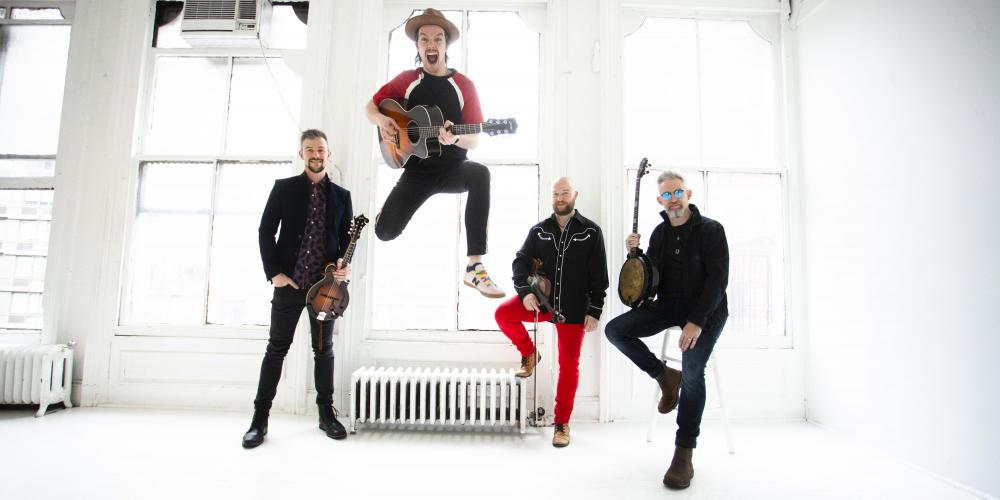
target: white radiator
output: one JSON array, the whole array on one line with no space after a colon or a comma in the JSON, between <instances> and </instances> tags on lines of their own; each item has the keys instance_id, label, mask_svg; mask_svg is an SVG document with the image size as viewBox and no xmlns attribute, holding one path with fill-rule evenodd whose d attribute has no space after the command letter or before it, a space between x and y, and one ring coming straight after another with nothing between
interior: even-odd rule
<instances>
[{"instance_id":1,"label":"white radiator","mask_svg":"<svg viewBox=\"0 0 1000 500\"><path fill-rule=\"evenodd\" d=\"M39 408L35 416L39 417L45 414L48 405L61 402L69 409L72 405L70 399L72 380L73 343L54 345L0 345L0 404L38 404Z\"/></svg>"},{"instance_id":2,"label":"white radiator","mask_svg":"<svg viewBox=\"0 0 1000 500\"><path fill-rule=\"evenodd\" d=\"M359 424L403 424L461 426L488 426L516 428L524 433L527 419L526 388L523 379L514 376L514 370L494 370L385 367L361 367L352 374L349 419L351 432L355 433Z\"/></svg>"}]
</instances>

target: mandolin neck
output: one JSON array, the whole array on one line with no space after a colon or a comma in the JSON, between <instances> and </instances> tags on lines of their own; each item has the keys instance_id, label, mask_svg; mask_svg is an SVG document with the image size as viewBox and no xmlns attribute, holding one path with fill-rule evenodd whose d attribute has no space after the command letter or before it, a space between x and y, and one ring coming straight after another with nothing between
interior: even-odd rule
<instances>
[{"instance_id":1,"label":"mandolin neck","mask_svg":"<svg viewBox=\"0 0 1000 500\"><path fill-rule=\"evenodd\" d=\"M350 264L356 247L357 241L357 236L351 239L349 244L345 252L343 257L344 265Z\"/></svg>"}]
</instances>

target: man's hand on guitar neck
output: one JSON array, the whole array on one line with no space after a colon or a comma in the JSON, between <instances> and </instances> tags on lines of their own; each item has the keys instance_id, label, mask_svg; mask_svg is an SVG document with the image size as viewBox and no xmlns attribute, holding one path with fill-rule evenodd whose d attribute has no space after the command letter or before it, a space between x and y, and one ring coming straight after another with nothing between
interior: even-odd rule
<instances>
[{"instance_id":1,"label":"man's hand on guitar neck","mask_svg":"<svg viewBox=\"0 0 1000 500\"><path fill-rule=\"evenodd\" d=\"M446 120L443 125L439 130L438 142L442 145L454 145L469 150L474 149L478 143L478 138L476 134L458 135L452 133L452 128L455 124L451 120Z\"/></svg>"}]
</instances>

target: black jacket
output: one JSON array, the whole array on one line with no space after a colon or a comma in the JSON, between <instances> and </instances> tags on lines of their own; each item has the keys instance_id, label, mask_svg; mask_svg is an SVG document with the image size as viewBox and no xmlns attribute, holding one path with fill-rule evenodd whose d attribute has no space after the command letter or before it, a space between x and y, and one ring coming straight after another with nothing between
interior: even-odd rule
<instances>
[{"instance_id":1,"label":"black jacket","mask_svg":"<svg viewBox=\"0 0 1000 500\"><path fill-rule=\"evenodd\" d=\"M283 273L289 277L293 275L303 234L305 228L311 183L305 172L297 176L276 180L265 206L259 228L259 246L266 279L270 281L276 274ZM353 215L350 192L330 181L328 185L326 200L327 207L326 220L325 262L335 262L349 242L349 228ZM278 232L280 222L280 234L275 242L275 234Z\"/></svg>"},{"instance_id":2,"label":"black jacket","mask_svg":"<svg viewBox=\"0 0 1000 500\"><path fill-rule=\"evenodd\" d=\"M691 226L689 236L682 242L681 253L687 274L679 280L686 292L683 297L657 297L657 302L668 300L682 300L688 310L686 320L704 328L709 320L717 315L728 316L726 289L728 284L729 262L729 250L723 226L718 221L702 216L695 204L689 204L692 216L686 224ZM666 244L664 240L670 225L667 214L662 210L660 214L664 221L653 230L647 253L659 271L661 283L674 277L665 276L664 255Z\"/></svg>"},{"instance_id":3,"label":"black jacket","mask_svg":"<svg viewBox=\"0 0 1000 500\"><path fill-rule=\"evenodd\" d=\"M533 226L512 264L514 288L522 299L532 292L526 281L532 270L531 263L533 258L540 258L544 264L544 273L553 282L552 305L563 313L567 323L583 323L585 314L600 319L606 291L609 285L603 237L600 227L577 212L570 220L565 231L561 230L554 215Z\"/></svg>"}]
</instances>

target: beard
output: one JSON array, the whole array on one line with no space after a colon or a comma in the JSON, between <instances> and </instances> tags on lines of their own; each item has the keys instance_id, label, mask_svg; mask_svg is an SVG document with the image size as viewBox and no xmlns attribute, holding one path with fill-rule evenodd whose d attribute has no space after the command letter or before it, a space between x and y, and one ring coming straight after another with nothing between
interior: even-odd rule
<instances>
[{"instance_id":1,"label":"beard","mask_svg":"<svg viewBox=\"0 0 1000 500\"><path fill-rule=\"evenodd\" d=\"M566 216L572 214L575 209L575 203L567 203L561 211L559 206L553 203L553 210L556 215L562 216Z\"/></svg>"},{"instance_id":2,"label":"beard","mask_svg":"<svg viewBox=\"0 0 1000 500\"><path fill-rule=\"evenodd\" d=\"M325 170L325 162L317 162L311 161L307 163L307 168L313 173L319 174Z\"/></svg>"},{"instance_id":3,"label":"beard","mask_svg":"<svg viewBox=\"0 0 1000 500\"><path fill-rule=\"evenodd\" d=\"M683 218L687 212L686 207L681 207L676 209L670 210L672 209L667 209L666 211L669 217L676 219Z\"/></svg>"}]
</instances>

